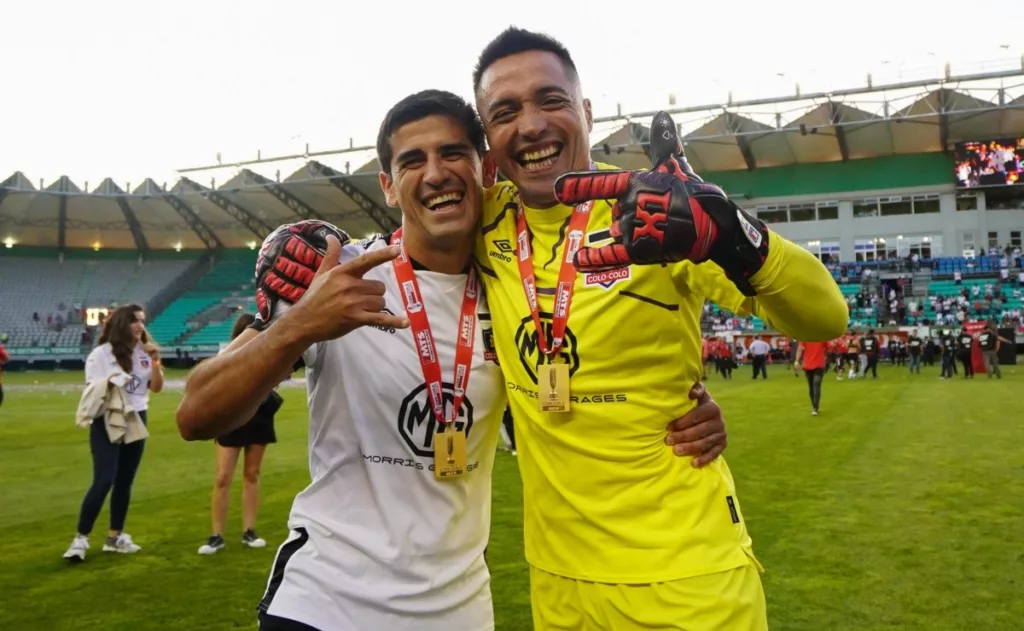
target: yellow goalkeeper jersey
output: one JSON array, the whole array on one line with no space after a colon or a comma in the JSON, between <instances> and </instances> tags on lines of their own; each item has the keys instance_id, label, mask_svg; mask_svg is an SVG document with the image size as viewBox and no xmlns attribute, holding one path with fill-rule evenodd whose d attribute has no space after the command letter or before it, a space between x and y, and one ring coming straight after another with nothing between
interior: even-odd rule
<instances>
[{"instance_id":1,"label":"yellow goalkeeper jersey","mask_svg":"<svg viewBox=\"0 0 1024 631\"><path fill-rule=\"evenodd\" d=\"M664 442L667 424L695 407L687 393L702 375L700 319L705 298L742 316L753 313L800 340L825 340L840 336L847 323L847 308L831 275L813 256L772 233L770 257L753 282L759 298L746 299L713 263L637 266L606 272L577 275L561 359L570 365L571 412L541 412L538 399L537 368L542 358L516 260L516 197L514 185L504 182L486 191L481 230L475 253L490 305L494 349L502 369L514 419L524 493L525 546L528 563L550 573L582 580L612 583L651 583L711 573L745 565L751 547L730 471L723 458L702 469L693 469L690 458L676 457ZM571 207L558 206L544 210L525 209L532 239L542 324L549 341L554 292ZM609 240L610 204L597 201L591 212L584 245L598 245Z\"/></svg>"}]
</instances>

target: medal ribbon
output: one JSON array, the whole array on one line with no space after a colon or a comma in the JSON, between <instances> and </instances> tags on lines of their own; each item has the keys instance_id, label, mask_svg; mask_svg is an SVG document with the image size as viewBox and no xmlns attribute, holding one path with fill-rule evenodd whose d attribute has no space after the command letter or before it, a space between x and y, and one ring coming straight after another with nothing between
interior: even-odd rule
<instances>
[{"instance_id":1,"label":"medal ribbon","mask_svg":"<svg viewBox=\"0 0 1024 631\"><path fill-rule=\"evenodd\" d=\"M548 346L547 337L541 325L535 271L530 243L530 232L522 203L518 202L517 217L517 255L519 270L527 300L537 334L537 341L540 353L551 358L559 352L563 344L577 273L573 260L582 243L592 207L593 201L575 206L567 228L558 277L558 281L552 319L552 345Z\"/></svg>"},{"instance_id":2,"label":"medal ribbon","mask_svg":"<svg viewBox=\"0 0 1024 631\"><path fill-rule=\"evenodd\" d=\"M402 237L402 227L393 234L392 244L400 246L400 254L392 261L403 302L409 321L433 413L440 425L444 426L455 421L462 404L468 385L475 341L476 316L480 290L476 270L471 265L467 278L458 325L459 331L456 350L453 383L454 397L452 419L445 416L441 369L434 339L411 260L406 253Z\"/></svg>"}]
</instances>

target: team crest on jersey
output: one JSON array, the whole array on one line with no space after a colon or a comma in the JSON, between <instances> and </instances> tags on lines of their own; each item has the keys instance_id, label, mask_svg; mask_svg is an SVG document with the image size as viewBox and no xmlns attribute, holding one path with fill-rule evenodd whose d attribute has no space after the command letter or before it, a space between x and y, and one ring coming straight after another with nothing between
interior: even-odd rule
<instances>
[{"instance_id":1,"label":"team crest on jersey","mask_svg":"<svg viewBox=\"0 0 1024 631\"><path fill-rule=\"evenodd\" d=\"M521 363L534 384L537 384L537 367L542 361L546 362L548 358L543 358L539 352L537 333L531 316L524 317L515 334L515 342ZM576 336L571 329L567 326L558 360L569 364L571 377L579 369L580 363L578 353ZM552 337L551 314L542 312L540 314L542 328L550 344Z\"/></svg>"},{"instance_id":2,"label":"team crest on jersey","mask_svg":"<svg viewBox=\"0 0 1024 631\"><path fill-rule=\"evenodd\" d=\"M150 367L150 360L147 358L142 358L141 357L140 362L141 367L145 369Z\"/></svg>"},{"instance_id":3,"label":"team crest on jersey","mask_svg":"<svg viewBox=\"0 0 1024 631\"><path fill-rule=\"evenodd\" d=\"M616 269L599 272L592 272L584 274L584 280L585 286L599 286L605 289L609 289L618 282L631 279L631 267L624 267Z\"/></svg>"},{"instance_id":4,"label":"team crest on jersey","mask_svg":"<svg viewBox=\"0 0 1024 631\"><path fill-rule=\"evenodd\" d=\"M484 328L482 331L482 336L484 347L484 356L485 360L498 364L498 356L497 356L493 330L489 328Z\"/></svg>"},{"instance_id":5,"label":"team crest on jersey","mask_svg":"<svg viewBox=\"0 0 1024 631\"><path fill-rule=\"evenodd\" d=\"M434 416L425 382L419 385L403 399L399 410L398 423L399 432L405 442L416 455L426 458L433 458L433 441L441 426ZM455 424L456 430L464 430L468 438L473 424L473 407L467 395L462 400L461 406L457 413ZM452 383L442 383L441 397L447 419L451 418L452 408L455 398L455 389Z\"/></svg>"}]
</instances>

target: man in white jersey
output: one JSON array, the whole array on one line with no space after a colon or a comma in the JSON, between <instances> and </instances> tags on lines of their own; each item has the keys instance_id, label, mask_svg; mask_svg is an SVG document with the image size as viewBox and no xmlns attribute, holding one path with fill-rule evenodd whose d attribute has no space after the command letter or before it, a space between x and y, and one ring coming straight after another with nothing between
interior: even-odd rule
<instances>
[{"instance_id":1,"label":"man in white jersey","mask_svg":"<svg viewBox=\"0 0 1024 631\"><path fill-rule=\"evenodd\" d=\"M267 329L250 342L221 356L220 371L252 371L258 358L274 365L260 385L260 391L301 355L306 364L309 391L311 485L297 496L291 514L289 539L281 546L261 607L261 629L480 631L494 629L488 572L483 555L489 533L492 465L505 401L499 366L486 358L482 335L487 322L486 305L469 262L472 244L466 237L477 223L483 179L484 134L473 109L453 95L432 91L407 97L388 112L380 131L381 184L390 203L403 208L404 227L392 235L339 246L333 235L318 274L302 299L289 309L280 302ZM370 325L344 331L334 324L346 304L357 311L352 321ZM444 446L439 464L451 477L442 479L435 465L435 441ZM332 301L332 294L347 296L344 306ZM368 294L349 293L350 287L364 287ZM245 385L261 381L250 374Z\"/></svg>"},{"instance_id":2,"label":"man in white jersey","mask_svg":"<svg viewBox=\"0 0 1024 631\"><path fill-rule=\"evenodd\" d=\"M495 357L483 343L490 318L469 263L484 177L482 128L471 107L453 94L430 91L403 99L385 118L378 141L382 185L389 203L403 208L402 232L340 247L333 235L315 280L291 309L278 305L270 326L258 335L248 331L221 356L204 362L191 375L177 418L184 438L208 438L246 418L248 402L279 380L301 353L306 363L309 384L311 485L296 498L290 520L291 535L281 547L261 607L262 630L316 629L463 630L494 629L488 572L483 557L490 524L490 475L506 396ZM431 392L437 392L443 409L434 413ZM435 464L456 474L443 480ZM295 255L294 241L283 247Z\"/></svg>"}]
</instances>

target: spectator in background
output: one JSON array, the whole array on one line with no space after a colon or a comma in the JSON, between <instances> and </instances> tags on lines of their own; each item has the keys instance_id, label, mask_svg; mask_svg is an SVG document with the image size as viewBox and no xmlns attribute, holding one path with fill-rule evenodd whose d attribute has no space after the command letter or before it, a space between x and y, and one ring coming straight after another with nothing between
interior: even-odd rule
<instances>
[{"instance_id":1,"label":"spectator in background","mask_svg":"<svg viewBox=\"0 0 1024 631\"><path fill-rule=\"evenodd\" d=\"M753 379L757 379L760 374L766 380L767 376L766 366L769 353L771 349L770 345L761 339L756 339L750 344L749 353L751 357L753 369Z\"/></svg>"},{"instance_id":2,"label":"spectator in background","mask_svg":"<svg viewBox=\"0 0 1024 631\"><path fill-rule=\"evenodd\" d=\"M827 343L821 342L800 342L794 364L795 369L802 367L807 378L810 398L812 405L812 416L818 416L821 394L821 387L824 374L827 368Z\"/></svg>"},{"instance_id":3,"label":"spectator in background","mask_svg":"<svg viewBox=\"0 0 1024 631\"><path fill-rule=\"evenodd\" d=\"M267 445L277 442L274 426L274 416L283 403L283 398L273 389L248 423L216 439L215 454L216 464L214 486L211 499L211 509L212 535L198 551L201 555L212 555L224 548L226 544L222 536L230 502L230 488L240 453L244 450L242 506L243 510L243 527L242 544L252 548L266 547L266 542L255 533L255 524L259 501L259 480L262 461ZM255 315L244 312L235 322L231 336L232 341L255 321Z\"/></svg>"},{"instance_id":4,"label":"spectator in background","mask_svg":"<svg viewBox=\"0 0 1024 631\"><path fill-rule=\"evenodd\" d=\"M93 481L82 502L77 533L63 557L70 561L84 561L91 531L107 497L111 493L109 532L102 549L107 552L134 553L141 549L123 529L131 497L131 490L143 454L145 439L127 443L113 443L109 437L104 415L99 415L89 426L89 439L93 465ZM159 393L163 386L163 375L158 347L151 341L145 328L145 312L140 305L127 305L114 311L106 321L97 346L87 357L85 368L86 382L105 381L119 369L131 378L124 387L129 403L138 414L143 424L148 424L147 412L150 392Z\"/></svg>"},{"instance_id":5,"label":"spectator in background","mask_svg":"<svg viewBox=\"0 0 1024 631\"><path fill-rule=\"evenodd\" d=\"M514 425L510 407L507 404L503 415L501 433L503 439L505 443L506 450L513 456L517 456L517 452L515 442Z\"/></svg>"}]
</instances>

